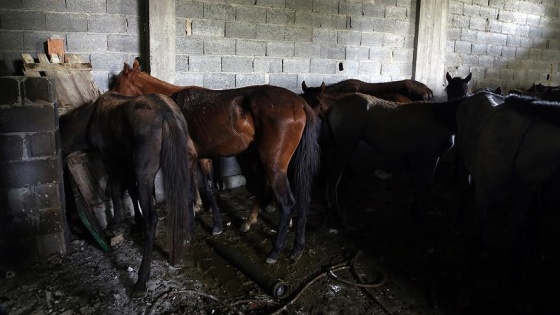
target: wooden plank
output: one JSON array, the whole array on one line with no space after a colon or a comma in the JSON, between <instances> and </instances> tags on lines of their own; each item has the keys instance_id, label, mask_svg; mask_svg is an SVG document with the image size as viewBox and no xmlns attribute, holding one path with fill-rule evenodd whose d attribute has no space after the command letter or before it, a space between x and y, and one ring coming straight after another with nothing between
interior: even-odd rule
<instances>
[{"instance_id":1,"label":"wooden plank","mask_svg":"<svg viewBox=\"0 0 560 315\"><path fill-rule=\"evenodd\" d=\"M32 65L36 64L32 56L28 53L22 53L21 56L23 60L24 64L24 66L23 71L25 76L32 77L39 77L41 76L40 72L35 70L31 70L28 65Z\"/></svg>"},{"instance_id":2,"label":"wooden plank","mask_svg":"<svg viewBox=\"0 0 560 315\"><path fill-rule=\"evenodd\" d=\"M101 91L95 86L95 82L91 73L92 72L82 73L84 72L69 71L69 74L73 81L75 87L82 97L84 102L87 103L96 101L99 96L101 95ZM73 54L68 54L65 61L69 64L83 64L84 61L81 55Z\"/></svg>"},{"instance_id":3,"label":"wooden plank","mask_svg":"<svg viewBox=\"0 0 560 315\"><path fill-rule=\"evenodd\" d=\"M66 71L57 71L59 64L51 64L46 54L44 53L38 53L38 58L40 63L44 65L50 65L51 69L44 71L46 76L53 78L55 85L55 93L58 103L59 111L65 112L69 108L73 108L83 104L83 102L75 89L69 76Z\"/></svg>"},{"instance_id":4,"label":"wooden plank","mask_svg":"<svg viewBox=\"0 0 560 315\"><path fill-rule=\"evenodd\" d=\"M63 56L65 52L64 49L64 41L62 38L53 36L47 40L47 52L50 56L57 55L58 55L62 56L61 60L64 60Z\"/></svg>"},{"instance_id":5,"label":"wooden plank","mask_svg":"<svg viewBox=\"0 0 560 315\"><path fill-rule=\"evenodd\" d=\"M30 70L39 71L55 71L64 69L67 70L90 71L94 68L88 63L76 63L72 64L66 63L37 63L29 64L29 63L24 66Z\"/></svg>"}]
</instances>

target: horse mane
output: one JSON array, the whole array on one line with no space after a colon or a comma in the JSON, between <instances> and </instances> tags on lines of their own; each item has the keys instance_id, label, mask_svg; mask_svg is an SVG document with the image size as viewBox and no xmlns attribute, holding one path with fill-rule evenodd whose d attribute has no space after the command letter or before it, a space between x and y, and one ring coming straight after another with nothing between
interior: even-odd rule
<instances>
[{"instance_id":1,"label":"horse mane","mask_svg":"<svg viewBox=\"0 0 560 315\"><path fill-rule=\"evenodd\" d=\"M547 122L558 124L560 124L560 102L555 102L543 100L535 96L512 94L506 97L504 104L505 107L512 109L524 115Z\"/></svg>"}]
</instances>

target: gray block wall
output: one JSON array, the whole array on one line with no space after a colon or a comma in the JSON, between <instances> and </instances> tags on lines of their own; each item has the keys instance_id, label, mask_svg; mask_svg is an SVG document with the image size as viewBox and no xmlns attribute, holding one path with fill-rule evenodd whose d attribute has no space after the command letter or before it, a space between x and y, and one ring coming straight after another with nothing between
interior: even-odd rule
<instances>
[{"instance_id":1,"label":"gray block wall","mask_svg":"<svg viewBox=\"0 0 560 315\"><path fill-rule=\"evenodd\" d=\"M98 86L104 91L108 90L110 77L123 69L123 62L131 62L137 56L144 55L144 13L145 0L1 0L0 8L0 76L11 75L22 75L21 53L30 53L35 57L38 52L46 52L45 43L50 36L57 35L64 39L67 52L79 54L94 67L93 75Z\"/></svg>"},{"instance_id":2,"label":"gray block wall","mask_svg":"<svg viewBox=\"0 0 560 315\"><path fill-rule=\"evenodd\" d=\"M66 251L64 198L61 162L58 135L58 118L57 105L54 95L54 87L50 79L43 77L38 78L20 77L0 77L0 146L0 230L0 253L10 253L18 257L33 256L45 256Z\"/></svg>"},{"instance_id":3,"label":"gray block wall","mask_svg":"<svg viewBox=\"0 0 560 315\"><path fill-rule=\"evenodd\" d=\"M412 70L416 15L416 1L407 0L361 1L327 0L227 1L201 1L177 0L176 5L177 34L176 55L176 85L200 85L210 88L229 88L259 84L273 84L300 92L303 79L310 86L319 85L323 82L332 83L349 78L356 78L373 82L400 80L412 77Z\"/></svg>"},{"instance_id":4,"label":"gray block wall","mask_svg":"<svg viewBox=\"0 0 560 315\"><path fill-rule=\"evenodd\" d=\"M450 0L449 5L447 47L445 68L454 76L465 77L471 71L474 76L470 84L472 89L487 87L495 88L500 85L505 92L515 88L528 88L534 83L541 83L547 85L560 85L560 2L553 0L538 1L468 0Z\"/></svg>"}]
</instances>

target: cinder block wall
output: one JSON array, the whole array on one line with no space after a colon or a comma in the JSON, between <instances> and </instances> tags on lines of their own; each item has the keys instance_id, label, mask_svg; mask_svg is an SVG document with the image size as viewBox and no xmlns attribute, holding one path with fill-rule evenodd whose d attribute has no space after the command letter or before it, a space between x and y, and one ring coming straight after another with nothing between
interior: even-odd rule
<instances>
[{"instance_id":1,"label":"cinder block wall","mask_svg":"<svg viewBox=\"0 0 560 315\"><path fill-rule=\"evenodd\" d=\"M66 249L64 233L65 220L64 215L62 176L60 153L58 142L58 116L52 81L44 77L35 78L23 77L1 77L0 82L0 147L0 210L0 252L16 254L20 256L35 255L47 256L56 253L64 253Z\"/></svg>"},{"instance_id":2,"label":"cinder block wall","mask_svg":"<svg viewBox=\"0 0 560 315\"><path fill-rule=\"evenodd\" d=\"M81 54L87 62L91 62L94 68L93 74L97 84L103 91L108 89L110 77L122 70L123 62L130 62L136 57L143 54L142 50L144 37L144 0L1 0L0 5L0 76L7 75L20 75L22 66L20 54L24 52L34 55L38 52L45 52L44 42L51 36L56 35L60 36L65 40L67 52Z\"/></svg>"},{"instance_id":3,"label":"cinder block wall","mask_svg":"<svg viewBox=\"0 0 560 315\"><path fill-rule=\"evenodd\" d=\"M176 84L205 86L211 88L230 88L259 84L272 84L299 91L303 80L310 86L319 85L323 82L332 83L351 77L373 82L399 80L412 77L412 70L416 15L416 1L408 0L349 1L341 0L256 0L202 1L178 0L176 4L177 35L176 54Z\"/></svg>"},{"instance_id":4,"label":"cinder block wall","mask_svg":"<svg viewBox=\"0 0 560 315\"><path fill-rule=\"evenodd\" d=\"M541 83L547 85L560 85L560 1L550 0L533 0L523 1L501 0L449 0L448 41L445 68L454 76L465 77L470 72L474 73L471 85L474 88L501 86L506 92L514 88L528 88L534 83Z\"/></svg>"}]
</instances>

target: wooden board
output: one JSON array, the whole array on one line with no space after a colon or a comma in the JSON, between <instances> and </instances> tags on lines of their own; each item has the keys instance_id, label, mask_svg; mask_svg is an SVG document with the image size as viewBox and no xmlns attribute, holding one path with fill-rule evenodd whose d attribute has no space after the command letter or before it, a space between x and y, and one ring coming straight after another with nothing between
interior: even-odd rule
<instances>
[{"instance_id":1,"label":"wooden board","mask_svg":"<svg viewBox=\"0 0 560 315\"><path fill-rule=\"evenodd\" d=\"M38 62L37 64L30 54L22 54L24 65L23 73L27 76L39 76L44 75L53 78L55 87L55 93L58 103L59 114L63 114L74 108L78 107L84 104L96 101L98 97L102 94L100 90L96 85L91 73L92 67L90 63L86 63L80 55L74 54L67 54L63 55L52 54L50 60L45 53L37 53ZM65 59L63 64L61 59Z\"/></svg>"}]
</instances>

